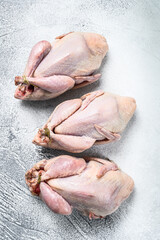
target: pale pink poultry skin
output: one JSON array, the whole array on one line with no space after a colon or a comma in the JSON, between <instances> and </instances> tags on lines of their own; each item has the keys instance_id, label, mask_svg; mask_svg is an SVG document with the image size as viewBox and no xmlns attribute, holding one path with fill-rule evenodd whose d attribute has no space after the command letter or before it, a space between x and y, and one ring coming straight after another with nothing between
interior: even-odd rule
<instances>
[{"instance_id":1,"label":"pale pink poultry skin","mask_svg":"<svg viewBox=\"0 0 160 240\"><path fill-rule=\"evenodd\" d=\"M25 178L31 192L35 195L39 195L53 212L66 215L70 215L74 207L90 218L103 218L107 215L113 213L130 194L133 189L134 183L131 177L121 171L115 163L111 161L92 157L88 158L78 158L65 155L61 155L61 156L53 158L49 160L43 160L38 163L26 173Z\"/></svg>"},{"instance_id":2,"label":"pale pink poultry skin","mask_svg":"<svg viewBox=\"0 0 160 240\"><path fill-rule=\"evenodd\" d=\"M36 44L32 49L24 72L22 77L18 75L15 79L15 84L18 86L15 92L15 98L26 100L44 100L56 97L60 95L73 87L76 88L85 86L91 83L96 81L100 78L101 74L95 72L100 66L104 57L108 50L108 45L105 38L99 34L93 33L72 32L67 34L62 35L56 38L56 40L51 44L47 41L41 41Z\"/></svg>"},{"instance_id":3,"label":"pale pink poultry skin","mask_svg":"<svg viewBox=\"0 0 160 240\"><path fill-rule=\"evenodd\" d=\"M113 94L99 90L94 92L89 93L83 96L79 99L74 99L66 101L58 105L53 112L45 125L39 130L34 139L33 142L34 143L41 146L56 149L61 149L65 150L69 152L82 152L90 147L95 144L100 144L109 143L120 139L120 134L125 128L127 124L132 117L136 108L136 103L134 99L130 97L125 97Z\"/></svg>"}]
</instances>

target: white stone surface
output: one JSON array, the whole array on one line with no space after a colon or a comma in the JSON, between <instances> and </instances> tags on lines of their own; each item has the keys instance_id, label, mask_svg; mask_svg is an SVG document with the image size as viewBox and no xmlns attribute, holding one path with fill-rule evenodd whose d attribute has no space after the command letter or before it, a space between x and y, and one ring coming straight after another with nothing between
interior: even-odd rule
<instances>
[{"instance_id":1,"label":"white stone surface","mask_svg":"<svg viewBox=\"0 0 160 240\"><path fill-rule=\"evenodd\" d=\"M1 48L0 55L0 137L0 218L0 239L11 240L36 240L87 239L100 240L104 239L121 240L134 240L138 239L147 240L160 240L160 158L159 135L160 93L160 1L156 0L148 1L143 0L139 1L115 0L108 1L104 0L73 0L69 1L29 0L0 0L0 44ZM31 142L37 130L46 120L57 104L67 99L78 97L83 94L98 89L102 89L124 95L133 96L137 101L137 108L136 113L123 134L121 141L109 145L97 146L81 154L76 155L81 156L87 155L105 157L112 159L127 173L135 180L135 190L129 199L113 214L101 220L89 220L76 211L70 216L61 216L53 213L42 203L40 199L32 196L25 184L24 177L25 172L35 163L43 158L56 156L65 152L46 149L35 146ZM43 102L22 102L13 98L15 89L14 82L14 76L22 74L31 47L38 41L44 39L52 41L54 37L70 31L92 31L102 34L107 38L110 50L101 67L102 78L97 82L85 88L68 92L55 99Z\"/></svg>"}]
</instances>

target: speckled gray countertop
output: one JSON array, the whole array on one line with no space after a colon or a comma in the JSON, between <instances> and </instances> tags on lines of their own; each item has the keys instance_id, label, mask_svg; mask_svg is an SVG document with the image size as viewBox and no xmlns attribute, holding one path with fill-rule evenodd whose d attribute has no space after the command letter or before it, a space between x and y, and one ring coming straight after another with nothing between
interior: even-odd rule
<instances>
[{"instance_id":1,"label":"speckled gray countertop","mask_svg":"<svg viewBox=\"0 0 160 240\"><path fill-rule=\"evenodd\" d=\"M160 145L159 128L160 106L160 0L144 1L134 0L130 1L124 0L75 0L68 1L30 0L0 0L0 92L0 146L0 239L11 240L36 240L87 239L99 240L103 239L122 240L135 240L139 239L146 240L160 240ZM123 95L133 96L137 101L137 111L123 134L121 141L108 145L97 146L77 156L87 155L105 157L112 159L127 173L135 180L135 188L133 193L115 213L101 220L89 220L76 211L70 216L62 216L52 213L40 199L32 196L25 184L24 177L25 171L34 165L37 161L64 153L65 152L45 149L32 144L32 140L37 130L47 119L57 104L67 99L81 96L83 94L100 88L105 90ZM107 39L110 49L101 67L102 77L99 81L85 88L68 92L55 99L43 102L24 102L14 99L14 76L22 74L31 47L38 41L44 39L51 41L58 35L69 32L70 31L91 31L103 34Z\"/></svg>"}]
</instances>

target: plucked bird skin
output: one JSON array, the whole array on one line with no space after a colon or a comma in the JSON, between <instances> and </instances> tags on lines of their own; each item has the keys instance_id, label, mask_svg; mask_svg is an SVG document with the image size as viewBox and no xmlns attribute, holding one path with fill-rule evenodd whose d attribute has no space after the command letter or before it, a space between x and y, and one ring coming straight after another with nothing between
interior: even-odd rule
<instances>
[{"instance_id":1,"label":"plucked bird skin","mask_svg":"<svg viewBox=\"0 0 160 240\"><path fill-rule=\"evenodd\" d=\"M61 156L53 158L49 160L44 159L38 163L26 173L25 178L31 192L35 195L39 195L42 199L53 212L65 215L69 215L72 213L72 209L75 208L91 219L94 218L102 218L114 212L129 195L132 192L134 185L133 179L120 170L114 162L107 160L91 157L87 158L78 158L66 155L61 155Z\"/></svg>"},{"instance_id":2,"label":"plucked bird skin","mask_svg":"<svg viewBox=\"0 0 160 240\"><path fill-rule=\"evenodd\" d=\"M15 79L15 84L18 86L15 92L15 98L26 100L44 100L54 98L60 95L68 90L72 88L76 88L85 86L91 83L96 81L100 78L101 74L95 72L101 65L102 61L108 50L108 45L105 38L100 35L95 33L79 32L71 32L57 37L55 41L51 44L47 41L40 41L32 48L23 76L17 76Z\"/></svg>"},{"instance_id":3,"label":"plucked bird skin","mask_svg":"<svg viewBox=\"0 0 160 240\"><path fill-rule=\"evenodd\" d=\"M58 105L53 112L46 123L38 132L34 138L33 143L45 147L49 148L65 150L69 152L82 152L89 148L95 144L101 144L113 142L120 139L120 134L125 128L127 124L132 117L136 108L136 103L134 99L130 97L125 97L106 92L100 90L98 91L92 92L85 95L78 99L74 99L65 101Z\"/></svg>"}]
</instances>

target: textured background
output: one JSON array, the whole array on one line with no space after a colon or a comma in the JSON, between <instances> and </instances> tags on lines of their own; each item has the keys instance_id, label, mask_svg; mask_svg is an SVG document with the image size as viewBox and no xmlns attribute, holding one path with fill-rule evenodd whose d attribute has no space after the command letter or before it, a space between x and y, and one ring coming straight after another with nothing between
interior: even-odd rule
<instances>
[{"instance_id":1,"label":"textured background","mask_svg":"<svg viewBox=\"0 0 160 240\"><path fill-rule=\"evenodd\" d=\"M145 240L152 239L156 240L160 239L160 197L159 193L160 183L159 119L160 113L160 83L159 79L160 71L160 0L134 0L130 1L124 0L75 0L68 1L30 0L22 1L0 0L0 44L1 48L0 55L0 140L0 224L0 239L13 240L89 239L97 240L106 239L130 240L139 239ZM113 214L102 220L89 220L76 211L70 216L62 216L53 214L38 198L32 197L24 182L24 174L33 164L42 159L62 154L65 152L45 149L36 146L30 143L37 130L46 120L57 104L64 100L76 97L99 88L116 93L135 97L137 101L137 108L136 113L123 134L121 141L113 144L94 147L79 156L88 155L106 157L115 160L117 164L135 180L135 190L128 200ZM70 31L91 31L103 34L107 38L110 49L101 67L102 77L99 81L83 89L71 91L55 99L43 102L22 102L13 98L15 88L14 83L14 76L22 74L31 47L38 41L44 39L51 41L58 35L69 32Z\"/></svg>"}]
</instances>

